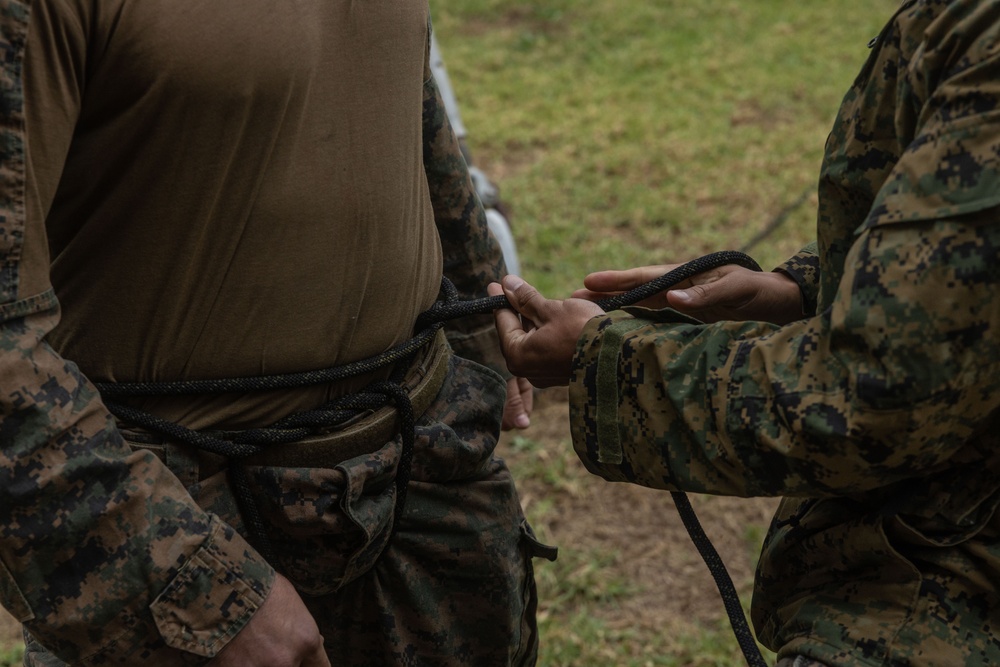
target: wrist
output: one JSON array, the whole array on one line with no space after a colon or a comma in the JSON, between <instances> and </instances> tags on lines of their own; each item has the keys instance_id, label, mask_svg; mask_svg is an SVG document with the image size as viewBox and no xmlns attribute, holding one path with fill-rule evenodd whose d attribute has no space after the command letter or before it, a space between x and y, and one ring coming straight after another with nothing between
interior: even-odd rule
<instances>
[{"instance_id":1,"label":"wrist","mask_svg":"<svg viewBox=\"0 0 1000 667\"><path fill-rule=\"evenodd\" d=\"M779 269L766 274L769 285L769 291L773 296L772 323L782 325L802 319L806 316L803 295L798 283L790 276Z\"/></svg>"}]
</instances>

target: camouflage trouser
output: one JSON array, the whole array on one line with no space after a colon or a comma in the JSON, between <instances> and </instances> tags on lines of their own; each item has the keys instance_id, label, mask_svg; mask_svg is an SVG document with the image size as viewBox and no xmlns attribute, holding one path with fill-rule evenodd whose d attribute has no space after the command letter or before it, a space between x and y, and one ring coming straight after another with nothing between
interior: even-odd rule
<instances>
[{"instance_id":1,"label":"camouflage trouser","mask_svg":"<svg viewBox=\"0 0 1000 667\"><path fill-rule=\"evenodd\" d=\"M541 550L524 520L512 479L503 461L493 457L505 384L494 372L449 354L444 361L441 389L418 418L412 473L404 511L393 534L394 480L402 444L398 436L370 452L324 467L266 465L249 467L252 489L269 531L276 568L296 585L317 620L333 665L521 666L535 664L537 654L536 595L530 558ZM204 461L189 489L197 502L244 531L224 470L205 476ZM164 458L183 481L194 472L179 462L205 460L199 453L173 451L169 444ZM50 667L63 665L29 637L25 665ZM365 423L350 428L364 434Z\"/></svg>"}]
</instances>

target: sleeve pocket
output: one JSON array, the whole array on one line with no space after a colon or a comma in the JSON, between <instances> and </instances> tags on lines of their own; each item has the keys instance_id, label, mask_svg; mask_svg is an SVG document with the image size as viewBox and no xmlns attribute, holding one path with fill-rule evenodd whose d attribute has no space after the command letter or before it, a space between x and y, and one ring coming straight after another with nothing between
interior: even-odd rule
<instances>
[{"instance_id":1,"label":"sleeve pocket","mask_svg":"<svg viewBox=\"0 0 1000 667\"><path fill-rule=\"evenodd\" d=\"M246 582L230 571L228 567L214 555L210 545L218 535L214 535L205 545L191 556L170 583L149 607L161 637L168 646L200 656L213 657L245 624L251 615L263 602L263 598Z\"/></svg>"}]
</instances>

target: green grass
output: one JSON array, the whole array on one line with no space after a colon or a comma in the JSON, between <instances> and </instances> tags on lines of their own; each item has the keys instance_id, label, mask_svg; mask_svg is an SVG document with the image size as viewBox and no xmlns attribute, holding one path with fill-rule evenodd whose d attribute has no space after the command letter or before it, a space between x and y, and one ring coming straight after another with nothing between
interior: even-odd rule
<instances>
[{"instance_id":1,"label":"green grass","mask_svg":"<svg viewBox=\"0 0 1000 667\"><path fill-rule=\"evenodd\" d=\"M733 667L739 658L731 649L731 633L728 627L707 628L702 634L673 637L667 635L645 636L634 630L610 629L586 610L569 617L568 623L542 620L541 635L549 638L541 664L558 667ZM550 641L555 636L559 641Z\"/></svg>"},{"instance_id":2,"label":"green grass","mask_svg":"<svg viewBox=\"0 0 1000 667\"><path fill-rule=\"evenodd\" d=\"M825 139L840 99L869 52L865 46L897 4L894 0L846 0L836 3L759 0L646 1L626 0L529 2L513 0L440 0L431 3L435 27L469 135L474 160L498 181L513 210L512 221L526 278L545 292L560 297L579 285L584 273L599 269L687 259L723 247L740 248L815 182ZM810 239L816 203L810 198L794 212L780 233L752 250L765 267L777 263Z\"/></svg>"},{"instance_id":3,"label":"green grass","mask_svg":"<svg viewBox=\"0 0 1000 667\"><path fill-rule=\"evenodd\" d=\"M23 646L18 644L14 646L0 649L0 667L21 667L23 660L24 649Z\"/></svg>"}]
</instances>

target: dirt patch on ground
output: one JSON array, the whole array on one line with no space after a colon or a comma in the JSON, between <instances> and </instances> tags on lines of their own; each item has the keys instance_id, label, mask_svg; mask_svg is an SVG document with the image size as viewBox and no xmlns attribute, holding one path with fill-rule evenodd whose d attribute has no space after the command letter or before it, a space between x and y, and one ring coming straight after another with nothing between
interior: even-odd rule
<instances>
[{"instance_id":1,"label":"dirt patch on ground","mask_svg":"<svg viewBox=\"0 0 1000 667\"><path fill-rule=\"evenodd\" d=\"M571 16L561 10L541 4L536 5L514 6L508 7L501 16L490 16L486 18L469 18L462 25L463 32L468 35L475 36L493 33L502 30L515 30L535 32L540 34L553 35L565 33L572 23Z\"/></svg>"}]
</instances>

